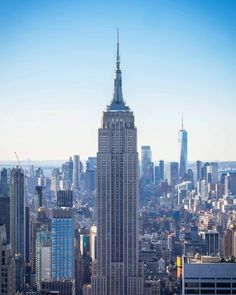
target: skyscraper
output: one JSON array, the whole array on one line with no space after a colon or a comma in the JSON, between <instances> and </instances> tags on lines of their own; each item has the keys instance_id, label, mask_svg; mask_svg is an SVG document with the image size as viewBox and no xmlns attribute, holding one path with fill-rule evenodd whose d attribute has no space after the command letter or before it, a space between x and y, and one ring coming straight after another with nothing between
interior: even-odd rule
<instances>
[{"instance_id":1,"label":"skyscraper","mask_svg":"<svg viewBox=\"0 0 236 295\"><path fill-rule=\"evenodd\" d=\"M0 185L0 197L9 197L10 181L10 169L3 168L1 171L1 175L0 180L1 178Z\"/></svg>"},{"instance_id":2,"label":"skyscraper","mask_svg":"<svg viewBox=\"0 0 236 295\"><path fill-rule=\"evenodd\" d=\"M137 130L134 123L134 117L133 113L124 101L122 91L122 82L120 66L119 45L119 39L117 42L117 56L114 86L114 93L112 101L103 114L102 125L98 132L97 174L97 261L93 264L92 285L92 295L130 295L134 294L139 295L143 294L143 282L142 265L139 261L138 232L138 173Z\"/></svg>"},{"instance_id":3,"label":"skyscraper","mask_svg":"<svg viewBox=\"0 0 236 295\"><path fill-rule=\"evenodd\" d=\"M80 157L78 155L74 155L73 158L73 191L75 191L79 189L80 173Z\"/></svg>"},{"instance_id":4,"label":"skyscraper","mask_svg":"<svg viewBox=\"0 0 236 295\"><path fill-rule=\"evenodd\" d=\"M178 163L176 162L172 162L170 163L169 174L169 185L171 186L172 190L176 187L175 186L178 182L178 174L179 176L178 171L179 171L178 167Z\"/></svg>"},{"instance_id":5,"label":"skyscraper","mask_svg":"<svg viewBox=\"0 0 236 295\"><path fill-rule=\"evenodd\" d=\"M149 146L142 146L141 151L141 179L144 184L149 184L153 182L154 180L154 169L152 160L152 156L151 147Z\"/></svg>"},{"instance_id":6,"label":"skyscraper","mask_svg":"<svg viewBox=\"0 0 236 295\"><path fill-rule=\"evenodd\" d=\"M164 169L164 160L160 160L159 163L160 176L160 180L162 181L165 180Z\"/></svg>"},{"instance_id":7,"label":"skyscraper","mask_svg":"<svg viewBox=\"0 0 236 295\"><path fill-rule=\"evenodd\" d=\"M197 176L197 181L200 181L202 178L202 162L198 160L199 161L196 161Z\"/></svg>"},{"instance_id":8,"label":"skyscraper","mask_svg":"<svg viewBox=\"0 0 236 295\"><path fill-rule=\"evenodd\" d=\"M16 294L15 285L15 279L16 281L15 272L15 266L14 257L12 257L11 245L7 243L6 231L5 226L0 224L0 294L14 295Z\"/></svg>"},{"instance_id":9,"label":"skyscraper","mask_svg":"<svg viewBox=\"0 0 236 295\"><path fill-rule=\"evenodd\" d=\"M179 171L179 175L180 179L183 179L185 174L186 174L187 170L188 163L187 156L187 132L188 131L184 130L183 123L183 116L182 118L182 126L180 131L179 129L179 139L178 137L179 144L180 156Z\"/></svg>"},{"instance_id":10,"label":"skyscraper","mask_svg":"<svg viewBox=\"0 0 236 295\"><path fill-rule=\"evenodd\" d=\"M10 198L8 197L0 197L0 224L5 224L6 227L7 243L10 243Z\"/></svg>"},{"instance_id":11,"label":"skyscraper","mask_svg":"<svg viewBox=\"0 0 236 295\"><path fill-rule=\"evenodd\" d=\"M53 209L52 230L52 280L74 279L74 228L73 209L71 208L61 207L63 208Z\"/></svg>"},{"instance_id":12,"label":"skyscraper","mask_svg":"<svg viewBox=\"0 0 236 295\"><path fill-rule=\"evenodd\" d=\"M24 273L25 251L25 177L24 173L22 169L17 167L17 168L12 169L11 173L10 188L10 240L12 248L12 252L16 259L16 287L17 291L23 290L24 280Z\"/></svg>"}]
</instances>

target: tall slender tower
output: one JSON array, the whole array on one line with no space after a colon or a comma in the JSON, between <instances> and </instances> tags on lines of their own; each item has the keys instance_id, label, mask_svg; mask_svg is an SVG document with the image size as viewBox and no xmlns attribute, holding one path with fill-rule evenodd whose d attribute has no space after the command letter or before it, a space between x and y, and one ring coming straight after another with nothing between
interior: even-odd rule
<instances>
[{"instance_id":1,"label":"tall slender tower","mask_svg":"<svg viewBox=\"0 0 236 295\"><path fill-rule=\"evenodd\" d=\"M188 131L184 130L183 123L183 115L182 118L182 123L181 130L179 130L179 140L178 138L179 144L180 155L179 172L179 178L182 179L183 179L185 174L186 174L187 170L187 164L188 166L187 157L187 132Z\"/></svg>"},{"instance_id":2,"label":"tall slender tower","mask_svg":"<svg viewBox=\"0 0 236 295\"><path fill-rule=\"evenodd\" d=\"M23 290L24 284L24 274L25 252L25 178L24 171L20 168L16 168L12 169L11 173L10 190L10 241L12 248L12 252L15 258L16 264L16 290L19 291Z\"/></svg>"},{"instance_id":3,"label":"tall slender tower","mask_svg":"<svg viewBox=\"0 0 236 295\"><path fill-rule=\"evenodd\" d=\"M117 57L114 84L114 93L112 101L103 114L102 125L98 132L97 174L97 259L93 265L92 284L92 295L139 295L143 294L143 272L142 265L139 261L138 232L138 167L137 138L137 130L134 123L134 117L133 113L124 101L122 91L122 82L120 66L119 45L119 34L117 40Z\"/></svg>"}]
</instances>

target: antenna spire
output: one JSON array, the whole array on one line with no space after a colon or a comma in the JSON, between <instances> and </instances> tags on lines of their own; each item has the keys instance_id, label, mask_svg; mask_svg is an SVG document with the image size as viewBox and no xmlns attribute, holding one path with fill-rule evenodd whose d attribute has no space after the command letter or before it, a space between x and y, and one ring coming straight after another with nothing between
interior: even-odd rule
<instances>
[{"instance_id":1,"label":"antenna spire","mask_svg":"<svg viewBox=\"0 0 236 295\"><path fill-rule=\"evenodd\" d=\"M117 56L116 65L118 71L120 68L120 62L119 47L119 28L117 28Z\"/></svg>"},{"instance_id":2,"label":"antenna spire","mask_svg":"<svg viewBox=\"0 0 236 295\"><path fill-rule=\"evenodd\" d=\"M182 116L182 129L180 130L184 130L183 127L184 122L183 115Z\"/></svg>"}]
</instances>

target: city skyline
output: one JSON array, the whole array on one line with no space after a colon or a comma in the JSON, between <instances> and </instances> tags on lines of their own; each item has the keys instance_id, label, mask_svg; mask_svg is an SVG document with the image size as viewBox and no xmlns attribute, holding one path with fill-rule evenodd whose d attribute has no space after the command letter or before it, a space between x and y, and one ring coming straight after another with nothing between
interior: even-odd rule
<instances>
[{"instance_id":1,"label":"city skyline","mask_svg":"<svg viewBox=\"0 0 236 295\"><path fill-rule=\"evenodd\" d=\"M92 8L84 3L79 4L75 1L55 3L56 1L36 3L10 1L1 3L0 31L2 38L0 53L0 86L1 128L0 160L15 160L14 151L18 153L21 159L44 160L55 160L67 158L68 154L79 154L83 160L90 155L95 155L97 148L97 127L101 119L103 108L112 98L112 74L114 66L114 51L117 25L120 27L124 81L124 99L128 98L136 117L136 123L139 129L138 152L142 145L151 145L154 159L159 160L175 161L179 158L177 137L182 113L185 118L185 125L189 138L189 161L200 160L224 161L235 160L235 119L233 110L236 106L234 88L235 72L235 35L234 2L229 0L225 5L220 1L202 1L194 2L152 1L147 7L142 2L138 5L126 4L122 1L112 7L103 2L99 5L95 4Z\"/></svg>"}]
</instances>

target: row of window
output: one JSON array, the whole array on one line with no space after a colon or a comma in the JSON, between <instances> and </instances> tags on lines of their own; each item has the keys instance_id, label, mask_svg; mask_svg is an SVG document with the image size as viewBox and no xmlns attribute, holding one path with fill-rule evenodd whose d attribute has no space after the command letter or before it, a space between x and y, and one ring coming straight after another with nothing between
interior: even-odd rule
<instances>
[{"instance_id":1,"label":"row of window","mask_svg":"<svg viewBox=\"0 0 236 295\"><path fill-rule=\"evenodd\" d=\"M222 290L206 289L202 290L194 289L187 289L189 290L185 290L185 294L194 294L192 295L197 294L236 294L236 288L235 290L225 289L227 290L221 289Z\"/></svg>"},{"instance_id":2,"label":"row of window","mask_svg":"<svg viewBox=\"0 0 236 295\"><path fill-rule=\"evenodd\" d=\"M212 282L208 282L204 283L204 282L200 284L199 282L186 282L185 285L185 287L190 287L192 288L201 286L203 288L209 287L212 288L218 287L219 288L231 288L231 283L229 282L216 282L218 283ZM232 287L235 288L236 288L236 282L234 283L232 283Z\"/></svg>"}]
</instances>

